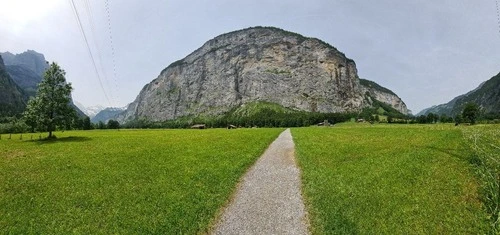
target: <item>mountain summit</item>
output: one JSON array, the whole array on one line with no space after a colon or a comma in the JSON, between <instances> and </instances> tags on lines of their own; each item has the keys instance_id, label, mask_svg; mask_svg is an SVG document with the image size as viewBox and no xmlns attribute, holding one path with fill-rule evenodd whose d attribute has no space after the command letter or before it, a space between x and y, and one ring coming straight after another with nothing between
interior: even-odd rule
<instances>
[{"instance_id":1,"label":"mountain summit","mask_svg":"<svg viewBox=\"0 0 500 235\"><path fill-rule=\"evenodd\" d=\"M334 113L355 112L371 106L375 100L386 103L403 114L409 113L402 99L387 89L377 89L381 86L366 87L360 84L355 62L334 47L318 39L305 37L301 35L272 27L254 27L221 35L207 42L203 46L184 58L171 64L161 72L159 76L143 88L137 98L119 118L122 122L139 118L146 118L153 121L164 121L192 115L218 115L251 102L268 102L275 103L287 108L312 112Z\"/></svg>"}]
</instances>

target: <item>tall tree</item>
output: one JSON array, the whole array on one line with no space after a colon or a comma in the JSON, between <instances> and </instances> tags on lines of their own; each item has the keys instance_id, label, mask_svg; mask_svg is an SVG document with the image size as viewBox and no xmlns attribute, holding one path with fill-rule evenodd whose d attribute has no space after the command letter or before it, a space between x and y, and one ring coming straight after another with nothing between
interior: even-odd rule
<instances>
[{"instance_id":1,"label":"tall tree","mask_svg":"<svg viewBox=\"0 0 500 235\"><path fill-rule=\"evenodd\" d=\"M49 138L52 138L52 132L56 130L56 127L65 128L68 126L76 115L74 110L70 105L72 87L71 84L66 82L65 75L65 71L61 69L59 65L53 62L44 74L44 78L38 86L37 95L29 100L26 110L23 115L26 123L36 130L49 132Z\"/></svg>"},{"instance_id":2,"label":"tall tree","mask_svg":"<svg viewBox=\"0 0 500 235\"><path fill-rule=\"evenodd\" d=\"M120 125L118 121L114 120L109 120L107 124L108 129L119 129L120 127Z\"/></svg>"},{"instance_id":3,"label":"tall tree","mask_svg":"<svg viewBox=\"0 0 500 235\"><path fill-rule=\"evenodd\" d=\"M83 130L91 130L93 126L92 125L90 118L87 116L83 118Z\"/></svg>"},{"instance_id":4,"label":"tall tree","mask_svg":"<svg viewBox=\"0 0 500 235\"><path fill-rule=\"evenodd\" d=\"M471 124L475 124L476 121L479 115L479 108L477 104L471 102L466 104L464 109L462 113L462 115L464 119L469 121Z\"/></svg>"}]
</instances>

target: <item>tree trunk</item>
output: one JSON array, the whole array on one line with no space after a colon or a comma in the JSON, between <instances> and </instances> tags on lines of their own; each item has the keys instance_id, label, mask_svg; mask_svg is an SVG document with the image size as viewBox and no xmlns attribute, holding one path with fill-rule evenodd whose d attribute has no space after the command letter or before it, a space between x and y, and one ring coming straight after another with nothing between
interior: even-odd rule
<instances>
[{"instance_id":1,"label":"tree trunk","mask_svg":"<svg viewBox=\"0 0 500 235\"><path fill-rule=\"evenodd\" d=\"M49 134L48 138L49 140L52 136L52 130L49 130Z\"/></svg>"}]
</instances>

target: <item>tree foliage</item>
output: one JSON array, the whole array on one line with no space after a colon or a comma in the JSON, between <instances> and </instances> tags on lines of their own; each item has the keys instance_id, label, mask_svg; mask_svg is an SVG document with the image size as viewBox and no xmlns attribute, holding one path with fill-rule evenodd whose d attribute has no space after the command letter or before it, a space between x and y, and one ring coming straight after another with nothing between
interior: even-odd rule
<instances>
[{"instance_id":1,"label":"tree foliage","mask_svg":"<svg viewBox=\"0 0 500 235\"><path fill-rule=\"evenodd\" d=\"M472 124L475 124L480 112L479 107L477 104L473 103L467 103L464 108L462 114L462 115L464 119Z\"/></svg>"},{"instance_id":2,"label":"tree foliage","mask_svg":"<svg viewBox=\"0 0 500 235\"><path fill-rule=\"evenodd\" d=\"M120 125L118 121L114 120L109 120L107 124L107 128L110 129L119 129L120 127Z\"/></svg>"},{"instance_id":3,"label":"tree foliage","mask_svg":"<svg viewBox=\"0 0 500 235\"><path fill-rule=\"evenodd\" d=\"M83 118L83 130L89 130L93 129L93 126L89 117L87 116Z\"/></svg>"},{"instance_id":4,"label":"tree foliage","mask_svg":"<svg viewBox=\"0 0 500 235\"><path fill-rule=\"evenodd\" d=\"M44 78L38 86L37 95L29 100L26 110L23 114L26 124L31 127L32 131L45 131L49 132L49 138L52 138L52 132L59 128L65 129L70 126L72 121L76 115L74 110L70 105L72 88L71 84L66 82L65 75L65 71L61 69L59 65L53 62L44 74Z\"/></svg>"}]
</instances>

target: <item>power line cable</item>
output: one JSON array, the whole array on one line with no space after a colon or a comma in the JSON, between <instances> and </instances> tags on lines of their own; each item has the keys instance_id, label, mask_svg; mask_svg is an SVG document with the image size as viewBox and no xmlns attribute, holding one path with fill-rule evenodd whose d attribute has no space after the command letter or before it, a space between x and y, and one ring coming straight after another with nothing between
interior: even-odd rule
<instances>
[{"instance_id":1,"label":"power line cable","mask_svg":"<svg viewBox=\"0 0 500 235\"><path fill-rule=\"evenodd\" d=\"M82 25L79 14L75 5L74 0L69 0L71 4L73 11L74 14L77 20L78 24L88 50L89 55L91 59L96 75L98 78L99 83L102 90L106 99L110 105L111 107L112 105L108 96L105 90L103 85L95 62L94 57L90 48L89 43Z\"/></svg>"},{"instance_id":2,"label":"power line cable","mask_svg":"<svg viewBox=\"0 0 500 235\"><path fill-rule=\"evenodd\" d=\"M107 15L108 25L109 35L112 58L113 70L113 75L115 86L116 93L118 93L118 87L117 76L118 78L116 66L115 51L112 34L111 19L110 9L109 4L109 0L106 0L105 2L105 6Z\"/></svg>"},{"instance_id":3,"label":"power line cable","mask_svg":"<svg viewBox=\"0 0 500 235\"><path fill-rule=\"evenodd\" d=\"M496 7L497 19L498 23L499 31L500 34L500 9L498 0L495 0Z\"/></svg>"},{"instance_id":4,"label":"power line cable","mask_svg":"<svg viewBox=\"0 0 500 235\"><path fill-rule=\"evenodd\" d=\"M91 31L91 38L95 39L93 41L92 39L95 48L97 52L98 59L99 59L97 64L99 65L101 73L104 79L105 83L105 84L109 90L111 99L112 100L115 105L116 103L116 99L114 95L112 94L115 92L110 92L111 89L112 91L112 86L111 86L106 72L103 65L103 62L101 50L98 42L96 38L97 33L96 33L92 8L89 2L89 0L84 0L84 3L87 17Z\"/></svg>"}]
</instances>

